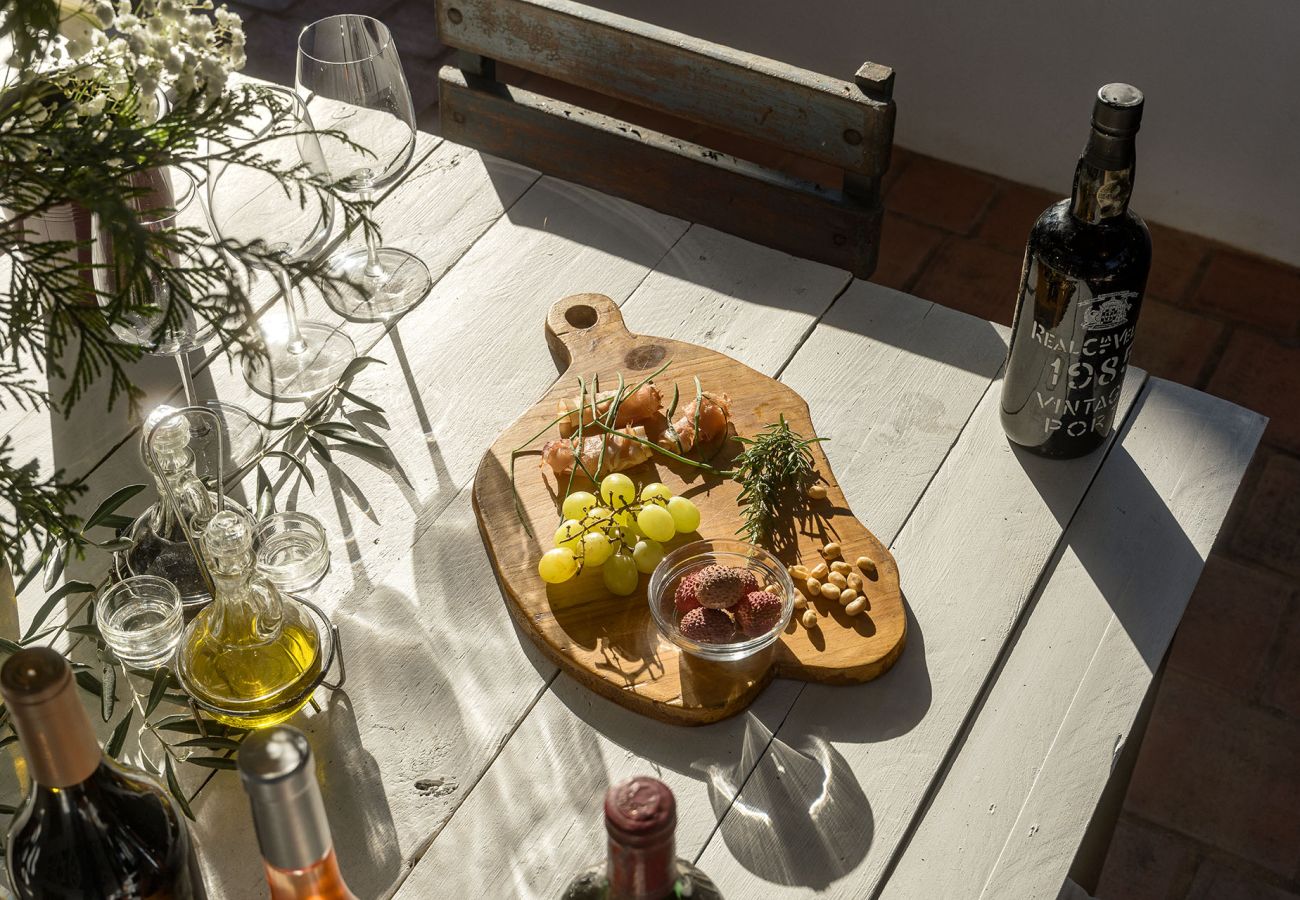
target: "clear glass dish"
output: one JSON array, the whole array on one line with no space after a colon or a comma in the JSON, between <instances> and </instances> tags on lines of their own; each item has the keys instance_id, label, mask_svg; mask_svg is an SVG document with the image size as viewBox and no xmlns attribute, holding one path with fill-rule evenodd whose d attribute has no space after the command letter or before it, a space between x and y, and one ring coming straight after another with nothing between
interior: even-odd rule
<instances>
[{"instance_id":1,"label":"clear glass dish","mask_svg":"<svg viewBox=\"0 0 1300 900\"><path fill-rule=\"evenodd\" d=\"M676 549L665 556L652 573L648 593L651 614L660 632L677 647L700 658L716 661L736 661L753 655L774 644L788 624L792 614L795 588L783 564L763 548L739 540L718 539L693 542ZM775 625L763 634L725 643L707 643L694 640L681 633L674 598L676 590L683 578L710 565L744 568L753 572L761 589L775 584L775 594L781 601L781 614Z\"/></svg>"},{"instance_id":2,"label":"clear glass dish","mask_svg":"<svg viewBox=\"0 0 1300 900\"><path fill-rule=\"evenodd\" d=\"M180 595L174 584L161 577L142 575L127 578L110 586L98 596L95 608L96 623L105 642L122 662L134 667L145 669L158 667L170 660L180 639L183 625L183 609Z\"/></svg>"},{"instance_id":3,"label":"clear glass dish","mask_svg":"<svg viewBox=\"0 0 1300 900\"><path fill-rule=\"evenodd\" d=\"M271 514L256 524L254 531L254 551L258 570L281 591L297 594L315 587L324 577L330 567L330 553L324 528L315 517L301 512L288 511Z\"/></svg>"}]
</instances>

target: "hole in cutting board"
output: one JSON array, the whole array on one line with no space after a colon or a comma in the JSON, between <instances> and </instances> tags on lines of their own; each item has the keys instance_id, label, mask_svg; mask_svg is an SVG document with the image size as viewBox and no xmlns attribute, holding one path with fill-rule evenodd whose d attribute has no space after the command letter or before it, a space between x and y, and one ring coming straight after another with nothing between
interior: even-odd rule
<instances>
[{"instance_id":1,"label":"hole in cutting board","mask_svg":"<svg viewBox=\"0 0 1300 900\"><path fill-rule=\"evenodd\" d=\"M595 325L598 317L595 309L587 305L579 305L568 308L565 313L565 319L571 325L580 329L588 329Z\"/></svg>"}]
</instances>

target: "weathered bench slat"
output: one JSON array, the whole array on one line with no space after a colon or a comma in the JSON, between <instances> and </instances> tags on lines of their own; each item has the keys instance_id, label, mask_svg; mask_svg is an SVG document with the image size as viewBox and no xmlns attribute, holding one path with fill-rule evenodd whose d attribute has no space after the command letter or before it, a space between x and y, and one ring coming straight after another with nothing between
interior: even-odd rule
<instances>
[{"instance_id":1,"label":"weathered bench slat","mask_svg":"<svg viewBox=\"0 0 1300 900\"><path fill-rule=\"evenodd\" d=\"M862 174L881 175L887 168L895 111L888 94L893 72L873 63L861 83L836 79L565 0L436 0L439 38L451 46L702 124L723 128Z\"/></svg>"},{"instance_id":2,"label":"weathered bench slat","mask_svg":"<svg viewBox=\"0 0 1300 900\"><path fill-rule=\"evenodd\" d=\"M466 75L453 67L444 67L440 75L440 100L445 138L541 169L551 174L772 247L865 276L873 270L878 248L882 210L872 191L870 200L812 184L718 152L515 87Z\"/></svg>"}]
</instances>

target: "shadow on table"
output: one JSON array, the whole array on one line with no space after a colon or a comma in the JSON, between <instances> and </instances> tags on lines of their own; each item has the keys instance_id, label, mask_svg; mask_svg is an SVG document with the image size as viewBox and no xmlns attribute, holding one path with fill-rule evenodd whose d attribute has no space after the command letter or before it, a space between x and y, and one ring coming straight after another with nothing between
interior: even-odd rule
<instances>
[{"instance_id":1,"label":"shadow on table","mask_svg":"<svg viewBox=\"0 0 1300 900\"><path fill-rule=\"evenodd\" d=\"M402 859L397 831L387 802L381 773L374 757L365 749L348 694L341 690L329 695L321 715L310 718L311 734L323 796L340 865L352 890L362 897L378 896L394 884L402 867Z\"/></svg>"},{"instance_id":2,"label":"shadow on table","mask_svg":"<svg viewBox=\"0 0 1300 900\"><path fill-rule=\"evenodd\" d=\"M545 231L655 269L655 273L757 304L794 310L822 320L821 325L855 332L974 373L992 377L1005 356L1007 343L994 325L941 306L933 306L886 287L854 279L845 291L835 291L830 283L815 292L806 285L774 283L771 277L773 267L756 265L758 252L787 260L794 273L808 272L810 282L835 270L770 249L754 250L755 246L736 237L693 239L694 234L713 235L715 230L695 224L657 259L647 253L662 242L674 219L604 193L546 176L529 189L521 201L506 209L505 218L518 227ZM735 252L735 259L714 259L710 254ZM582 285L571 285L566 294L594 288ZM511 185L504 182L498 193L506 193Z\"/></svg>"},{"instance_id":3,"label":"shadow on table","mask_svg":"<svg viewBox=\"0 0 1300 900\"><path fill-rule=\"evenodd\" d=\"M1012 445L1016 456L1063 530L1063 537L1045 571L1044 585L1067 549L1076 556L1143 657L1148 669L1155 673L1167 648L1169 635L1161 639L1166 624L1145 612L1140 597L1134 597L1133 542L1159 555L1161 570L1187 574L1189 595L1205 562L1202 553L1194 546L1162 496L1122 443L1151 395L1145 391L1137 399L1115 439L1085 458L1065 461L1040 458ZM1076 503L1077 483L1071 483L1071 466L1083 472L1099 464L1094 454L1106 453L1101 485L1093 484L1082 501ZM1021 628L1032 612L1031 607L1021 616ZM1033 596L1036 603L1042 586Z\"/></svg>"}]
</instances>

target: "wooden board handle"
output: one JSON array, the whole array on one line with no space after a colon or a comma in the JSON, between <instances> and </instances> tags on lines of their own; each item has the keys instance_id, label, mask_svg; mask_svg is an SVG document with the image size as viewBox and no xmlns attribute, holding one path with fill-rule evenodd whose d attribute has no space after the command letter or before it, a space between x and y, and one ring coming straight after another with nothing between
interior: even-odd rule
<instances>
[{"instance_id":1,"label":"wooden board handle","mask_svg":"<svg viewBox=\"0 0 1300 900\"><path fill-rule=\"evenodd\" d=\"M580 293L563 298L552 305L546 317L546 337L553 354L567 367L577 357L591 352L598 337L628 333L621 312L613 300L606 295L594 293Z\"/></svg>"}]
</instances>

